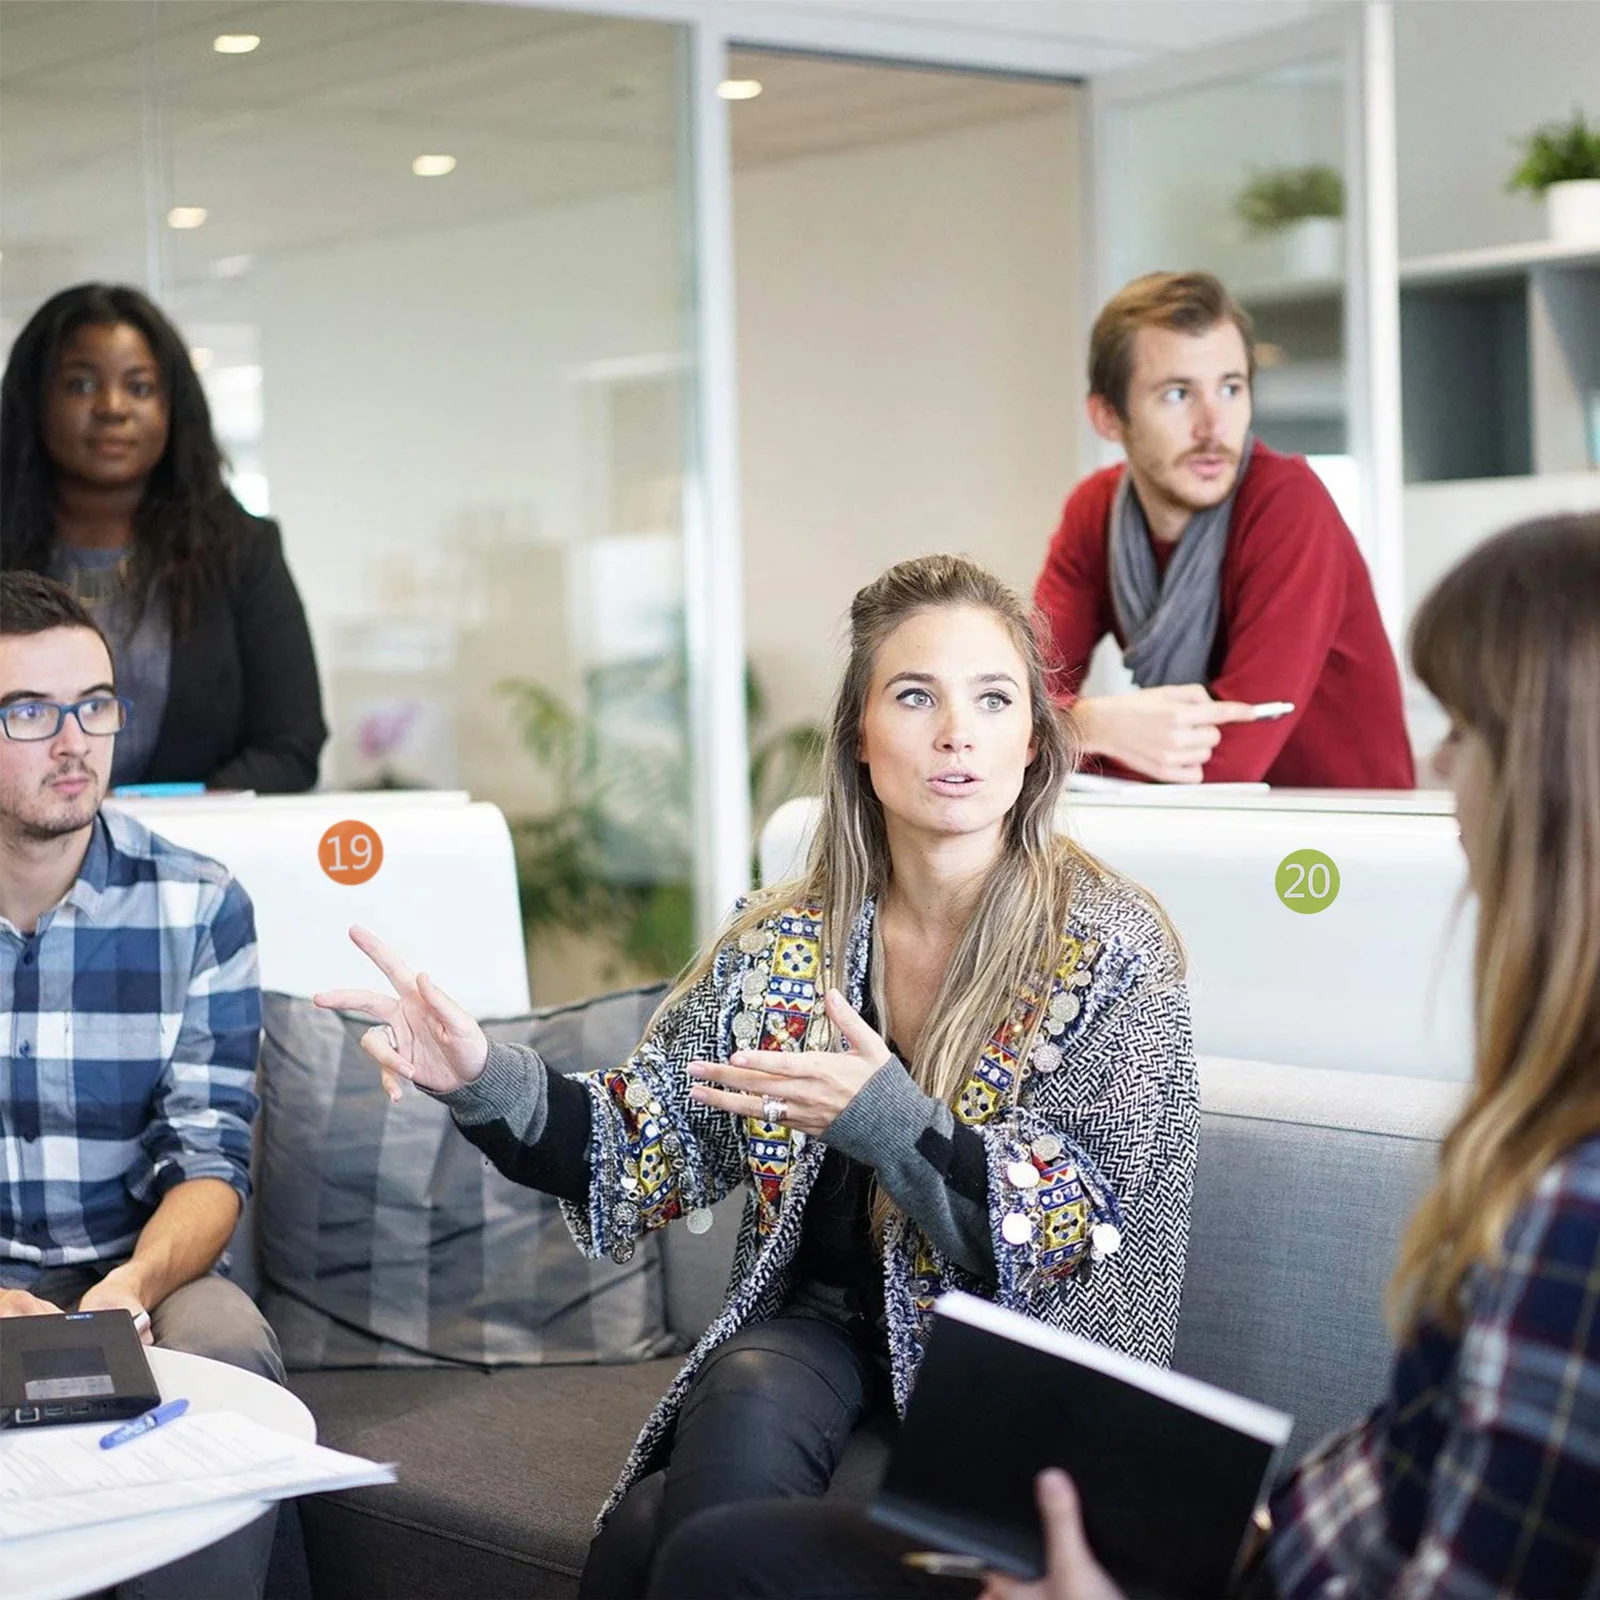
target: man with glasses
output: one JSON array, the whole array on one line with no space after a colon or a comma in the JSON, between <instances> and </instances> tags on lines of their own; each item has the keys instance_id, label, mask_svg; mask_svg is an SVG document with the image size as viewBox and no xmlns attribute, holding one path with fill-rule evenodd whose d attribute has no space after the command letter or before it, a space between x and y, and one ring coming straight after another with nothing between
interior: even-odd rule
<instances>
[{"instance_id":1,"label":"man with glasses","mask_svg":"<svg viewBox=\"0 0 1600 1600\"><path fill-rule=\"evenodd\" d=\"M110 651L90 615L63 586L30 572L0 572L0 1317L123 1307L150 1343L212 1357L280 1381L284 1373L273 1334L246 1293L215 1272L248 1192L260 1004L253 912L247 895L219 864L163 840L123 813L102 811L115 737L133 710L115 691ZM271 1518L168 1570L172 1583L141 1580L141 1593L260 1594L271 1535ZM226 1562L202 1580L192 1566L226 1550Z\"/></svg>"}]
</instances>

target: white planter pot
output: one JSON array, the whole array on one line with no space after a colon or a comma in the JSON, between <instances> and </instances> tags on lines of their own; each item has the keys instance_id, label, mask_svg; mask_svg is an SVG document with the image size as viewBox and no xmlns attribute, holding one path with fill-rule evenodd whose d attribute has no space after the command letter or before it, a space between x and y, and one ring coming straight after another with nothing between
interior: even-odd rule
<instances>
[{"instance_id":1,"label":"white planter pot","mask_svg":"<svg viewBox=\"0 0 1600 1600\"><path fill-rule=\"evenodd\" d=\"M1282 232L1285 271L1292 279L1342 279L1344 268L1344 223L1340 217L1307 217L1289 224Z\"/></svg>"},{"instance_id":2,"label":"white planter pot","mask_svg":"<svg viewBox=\"0 0 1600 1600\"><path fill-rule=\"evenodd\" d=\"M1545 190L1549 237L1554 242L1568 244L1600 243L1600 179L1584 179L1555 183Z\"/></svg>"}]
</instances>

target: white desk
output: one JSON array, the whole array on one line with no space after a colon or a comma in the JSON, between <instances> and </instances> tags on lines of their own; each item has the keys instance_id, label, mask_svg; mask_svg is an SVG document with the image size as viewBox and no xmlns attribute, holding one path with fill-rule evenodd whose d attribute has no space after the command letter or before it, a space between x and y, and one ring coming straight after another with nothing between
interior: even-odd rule
<instances>
[{"instance_id":1,"label":"white desk","mask_svg":"<svg viewBox=\"0 0 1600 1600\"><path fill-rule=\"evenodd\" d=\"M1471 1075L1471 955L1476 918L1448 792L1248 791L1147 785L1114 792L1068 794L1056 821L1095 855L1150 890L1168 911L1187 947L1196 1047L1205 1056L1460 1081ZM1339 896L1321 915L1297 916L1276 898L1276 867L1286 854L1309 846L1332 856L1342 876ZM804 797L778 807L761 831L761 881L776 883L800 870L821 803Z\"/></svg>"},{"instance_id":2,"label":"white desk","mask_svg":"<svg viewBox=\"0 0 1600 1600\"><path fill-rule=\"evenodd\" d=\"M348 925L361 922L403 951L416 970L426 971L476 1017L518 1016L530 1007L513 842L499 809L458 792L378 791L252 797L207 796L111 800L107 807L124 811L160 835L224 863L254 901L262 988L303 996L325 988L371 985L379 975L347 937ZM338 883L323 868L320 842L329 826L348 820L367 824L381 840L382 862L373 877L358 884Z\"/></svg>"},{"instance_id":3,"label":"white desk","mask_svg":"<svg viewBox=\"0 0 1600 1600\"><path fill-rule=\"evenodd\" d=\"M269 1509L269 1503L252 1501L214 1505L0 1543L0 1595L7 1600L65 1600L108 1587L167 1564L234 1533ZM249 1373L206 1358L168 1350L147 1350L163 1399L187 1396L194 1411L233 1411L306 1442L315 1442L315 1422L307 1407L288 1390ZM9 1436L0 1432L0 1468ZM107 1424L94 1424L91 1431L108 1432Z\"/></svg>"}]
</instances>

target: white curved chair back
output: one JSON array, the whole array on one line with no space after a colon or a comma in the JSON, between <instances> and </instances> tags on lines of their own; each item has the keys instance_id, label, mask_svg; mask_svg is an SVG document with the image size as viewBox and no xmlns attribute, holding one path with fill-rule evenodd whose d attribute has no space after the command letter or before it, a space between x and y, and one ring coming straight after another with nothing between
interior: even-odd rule
<instances>
[{"instance_id":1,"label":"white curved chair back","mask_svg":"<svg viewBox=\"0 0 1600 1600\"><path fill-rule=\"evenodd\" d=\"M1448 796L1433 792L1382 796L1151 791L1137 797L1073 793L1062 808L1060 825L1095 855L1152 891L1172 918L1188 949L1197 1047L1201 1054L1438 1079L1465 1079L1470 1071L1470 950L1476 917L1465 895L1465 868ZM819 802L800 798L778 809L761 832L759 859L763 883L792 876L805 860ZM1287 854L1309 846L1330 856L1341 873L1338 894L1325 909L1298 915L1277 897L1277 868Z\"/></svg>"}]
</instances>

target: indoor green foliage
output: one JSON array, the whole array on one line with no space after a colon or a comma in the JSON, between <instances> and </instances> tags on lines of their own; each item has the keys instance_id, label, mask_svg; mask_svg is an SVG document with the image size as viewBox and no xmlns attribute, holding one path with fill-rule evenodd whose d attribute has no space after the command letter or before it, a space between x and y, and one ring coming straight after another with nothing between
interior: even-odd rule
<instances>
[{"instance_id":1,"label":"indoor green foliage","mask_svg":"<svg viewBox=\"0 0 1600 1600\"><path fill-rule=\"evenodd\" d=\"M682 729L687 726L686 683L681 657L671 656L603 668L590 674L586 686L587 716L579 716L546 687L528 680L505 680L498 688L510 700L524 748L551 781L551 804L542 814L511 819L525 932L530 941L543 931L596 937L609 947L618 968L665 977L681 969L695 949L692 800ZM822 734L814 725L799 725L753 740L750 783L757 826L784 799L816 789ZM746 674L747 707L753 736L763 720L764 700L752 674Z\"/></svg>"},{"instance_id":2,"label":"indoor green foliage","mask_svg":"<svg viewBox=\"0 0 1600 1600\"><path fill-rule=\"evenodd\" d=\"M1600 179L1600 129L1590 129L1582 110L1575 110L1570 122L1545 124L1528 136L1523 146L1523 160L1510 176L1507 186L1511 191L1522 190L1541 194L1552 185L1567 181Z\"/></svg>"},{"instance_id":3,"label":"indoor green foliage","mask_svg":"<svg viewBox=\"0 0 1600 1600\"><path fill-rule=\"evenodd\" d=\"M1343 180L1338 171L1328 165L1315 164L1302 167L1277 169L1257 173L1239 195L1236 205L1238 215L1252 233L1265 234L1278 231L1303 218L1338 218L1344 214L1345 201Z\"/></svg>"},{"instance_id":4,"label":"indoor green foliage","mask_svg":"<svg viewBox=\"0 0 1600 1600\"><path fill-rule=\"evenodd\" d=\"M544 931L595 936L610 948L616 964L661 977L676 971L691 953L693 940L692 853L686 766L671 739L650 738L650 730L682 727L681 715L670 704L679 688L667 662L648 662L620 677L614 669L593 676L588 698L598 709L585 720L543 685L527 680L506 680L499 688L510 699L524 748L551 781L551 805L541 814L511 819L525 932L530 941ZM627 719L606 714L619 706L635 714Z\"/></svg>"}]
</instances>

